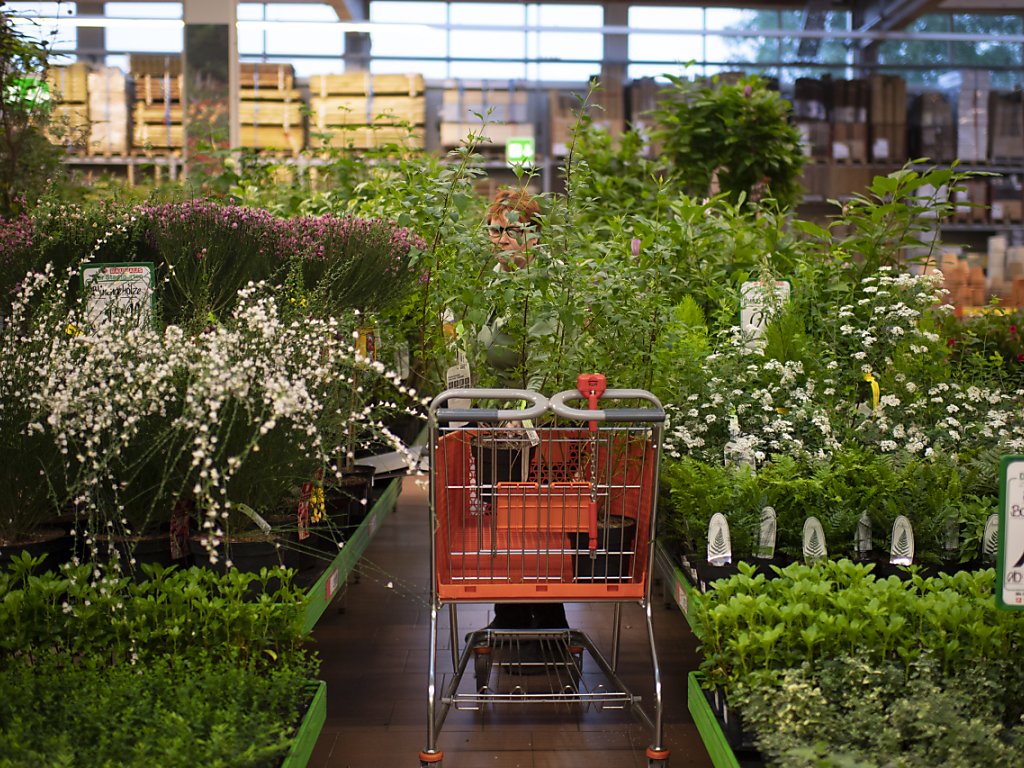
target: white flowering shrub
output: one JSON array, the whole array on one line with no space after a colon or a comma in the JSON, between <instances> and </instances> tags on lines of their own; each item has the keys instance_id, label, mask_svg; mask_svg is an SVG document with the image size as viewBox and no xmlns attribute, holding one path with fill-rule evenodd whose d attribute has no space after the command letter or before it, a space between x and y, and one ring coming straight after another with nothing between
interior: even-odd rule
<instances>
[{"instance_id":1,"label":"white flowering shrub","mask_svg":"<svg viewBox=\"0 0 1024 768\"><path fill-rule=\"evenodd\" d=\"M416 407L416 396L379 363L362 358L355 345L355 329L362 319L353 311L332 317L308 317L282 312L283 288L251 283L239 292L232 314L195 335L174 324L161 329L134 325L125 317L91 325L74 309L68 311L62 282L49 271L26 280L0 342L0 417L3 421L3 458L22 471L5 474L7 482L18 487L4 511L4 537L26 527L29 509L41 519L68 507L75 511L87 544L96 546L96 535L141 533L167 526L174 504L185 501L212 548L250 518L233 514L241 505L265 514L297 498L297 488L325 466L343 467L353 446L370 437L399 449L405 448L384 426L382 416Z\"/></svg>"}]
</instances>

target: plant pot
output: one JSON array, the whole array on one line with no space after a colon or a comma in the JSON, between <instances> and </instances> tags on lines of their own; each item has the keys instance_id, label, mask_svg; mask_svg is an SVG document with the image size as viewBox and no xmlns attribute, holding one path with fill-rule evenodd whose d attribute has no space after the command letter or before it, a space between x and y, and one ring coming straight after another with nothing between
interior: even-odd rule
<instances>
[{"instance_id":1,"label":"plant pot","mask_svg":"<svg viewBox=\"0 0 1024 768\"><path fill-rule=\"evenodd\" d=\"M43 528L28 534L13 538L0 545L0 570L6 570L9 561L23 552L27 552L33 557L45 556L42 566L43 570L56 571L62 565L71 559L74 549L75 539L66 530L58 528Z\"/></svg>"},{"instance_id":2,"label":"plant pot","mask_svg":"<svg viewBox=\"0 0 1024 768\"><path fill-rule=\"evenodd\" d=\"M164 567L175 565L182 567L189 567L191 559L189 555L178 559L172 557L170 537L168 530L135 536L96 536L98 550L97 555L101 561L110 561L112 551L116 552L123 571L132 572L137 580L144 578L140 566L144 564L157 564ZM134 557L135 563L130 563Z\"/></svg>"},{"instance_id":3,"label":"plant pot","mask_svg":"<svg viewBox=\"0 0 1024 768\"><path fill-rule=\"evenodd\" d=\"M279 551L281 563L284 567L298 570L301 566L301 553L303 545L299 538L297 513L282 512L281 513L265 516L264 520L271 525L273 534L280 545Z\"/></svg>"},{"instance_id":4,"label":"plant pot","mask_svg":"<svg viewBox=\"0 0 1024 768\"><path fill-rule=\"evenodd\" d=\"M471 438L471 455L475 464L476 484L484 512L492 510L495 489L500 482L521 482L526 480L524 458L527 452L528 442L514 438L510 439L509 435L500 433L483 432Z\"/></svg>"},{"instance_id":5,"label":"plant pot","mask_svg":"<svg viewBox=\"0 0 1024 768\"><path fill-rule=\"evenodd\" d=\"M189 537L189 547L195 564L200 567L208 568L222 574L227 572L229 559L232 568L241 571L254 573L265 567L270 568L282 566L283 562L281 543L277 535L260 533L244 536L230 537L222 541L214 550L216 554L216 562L211 557L211 552L206 548L206 534L193 535Z\"/></svg>"},{"instance_id":6,"label":"plant pot","mask_svg":"<svg viewBox=\"0 0 1024 768\"><path fill-rule=\"evenodd\" d=\"M598 537L596 554L592 556L588 551L589 545L589 535L587 531L572 532L568 534L569 544L577 552L572 556L575 576L578 582L600 583L632 580L637 524L635 519L621 516L611 516L598 523Z\"/></svg>"}]
</instances>

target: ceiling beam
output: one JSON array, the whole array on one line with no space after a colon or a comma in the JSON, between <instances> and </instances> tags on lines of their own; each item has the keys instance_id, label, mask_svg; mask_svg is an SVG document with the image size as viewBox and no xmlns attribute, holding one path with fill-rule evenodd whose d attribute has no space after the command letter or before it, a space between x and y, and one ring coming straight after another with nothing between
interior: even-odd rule
<instances>
[{"instance_id":1,"label":"ceiling beam","mask_svg":"<svg viewBox=\"0 0 1024 768\"><path fill-rule=\"evenodd\" d=\"M363 21L367 20L367 16L364 3L360 0L326 0L326 4L330 6L336 13L340 21Z\"/></svg>"},{"instance_id":2,"label":"ceiling beam","mask_svg":"<svg viewBox=\"0 0 1024 768\"><path fill-rule=\"evenodd\" d=\"M864 5L860 12L861 22L858 31L891 31L903 28L919 16L938 8L943 0L875 0Z\"/></svg>"}]
</instances>

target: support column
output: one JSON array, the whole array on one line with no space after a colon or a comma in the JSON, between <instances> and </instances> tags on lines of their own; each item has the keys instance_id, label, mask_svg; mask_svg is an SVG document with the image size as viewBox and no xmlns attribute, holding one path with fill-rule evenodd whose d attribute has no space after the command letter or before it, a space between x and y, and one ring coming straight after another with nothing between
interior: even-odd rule
<instances>
[{"instance_id":1,"label":"support column","mask_svg":"<svg viewBox=\"0 0 1024 768\"><path fill-rule=\"evenodd\" d=\"M364 32L346 32L344 38L344 50L343 59L346 71L353 70L368 70L371 58L371 38L369 34ZM339 19L350 21L366 21L369 17L369 0L346 0L343 7L345 14L339 13Z\"/></svg>"},{"instance_id":2,"label":"support column","mask_svg":"<svg viewBox=\"0 0 1024 768\"><path fill-rule=\"evenodd\" d=\"M605 33L603 37L603 61L601 74L603 83L607 89L621 89L626 81L628 58L628 34L611 34ZM628 27L628 13L629 7L628 3L610 2L603 3L604 26Z\"/></svg>"},{"instance_id":3,"label":"support column","mask_svg":"<svg viewBox=\"0 0 1024 768\"><path fill-rule=\"evenodd\" d=\"M184 0L184 151L186 170L204 170L215 173L216 161L203 148L203 144L219 150L239 146L239 71L236 24L237 16L237 0Z\"/></svg>"},{"instance_id":4,"label":"support column","mask_svg":"<svg viewBox=\"0 0 1024 768\"><path fill-rule=\"evenodd\" d=\"M106 47L105 38L105 29L101 27L78 27L76 31L76 48L80 51L86 51L86 53L80 53L78 57L80 61L100 64L104 64ZM76 15L89 16L105 16L105 2L77 2L76 7Z\"/></svg>"}]
</instances>

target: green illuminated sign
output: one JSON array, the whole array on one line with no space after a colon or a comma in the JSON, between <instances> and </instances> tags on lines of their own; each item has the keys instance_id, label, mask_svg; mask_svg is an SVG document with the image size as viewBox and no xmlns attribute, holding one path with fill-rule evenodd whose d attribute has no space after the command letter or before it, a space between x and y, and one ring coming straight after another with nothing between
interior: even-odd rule
<instances>
[{"instance_id":1,"label":"green illuminated sign","mask_svg":"<svg viewBox=\"0 0 1024 768\"><path fill-rule=\"evenodd\" d=\"M8 84L4 95L6 103L19 104L29 108L38 107L48 104L50 100L49 86L46 82L35 78L26 77L15 79Z\"/></svg>"},{"instance_id":2,"label":"green illuminated sign","mask_svg":"<svg viewBox=\"0 0 1024 768\"><path fill-rule=\"evenodd\" d=\"M523 137L519 138L509 138L506 142L506 161L509 166L522 165L532 165L535 158L535 140L531 137Z\"/></svg>"}]
</instances>

